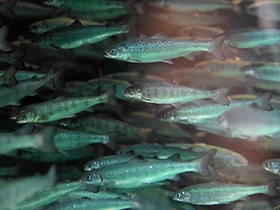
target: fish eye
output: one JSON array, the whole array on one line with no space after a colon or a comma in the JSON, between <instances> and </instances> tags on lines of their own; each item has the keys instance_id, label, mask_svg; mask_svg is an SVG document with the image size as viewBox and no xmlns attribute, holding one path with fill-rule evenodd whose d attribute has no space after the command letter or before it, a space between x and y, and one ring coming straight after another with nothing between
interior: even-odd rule
<instances>
[{"instance_id":1,"label":"fish eye","mask_svg":"<svg viewBox=\"0 0 280 210\"><path fill-rule=\"evenodd\" d=\"M116 55L116 50L115 49L111 49L110 52L110 54L114 55L115 53Z\"/></svg>"},{"instance_id":2,"label":"fish eye","mask_svg":"<svg viewBox=\"0 0 280 210\"><path fill-rule=\"evenodd\" d=\"M21 120L25 120L27 117L28 116L25 115L21 116Z\"/></svg>"},{"instance_id":3,"label":"fish eye","mask_svg":"<svg viewBox=\"0 0 280 210\"><path fill-rule=\"evenodd\" d=\"M85 178L86 181L91 181L91 176L89 175L88 174Z\"/></svg>"}]
</instances>

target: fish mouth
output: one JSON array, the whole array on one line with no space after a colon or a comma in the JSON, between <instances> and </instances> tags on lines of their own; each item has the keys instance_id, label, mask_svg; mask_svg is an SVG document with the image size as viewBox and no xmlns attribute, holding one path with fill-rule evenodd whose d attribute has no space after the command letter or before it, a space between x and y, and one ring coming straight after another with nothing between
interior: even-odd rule
<instances>
[{"instance_id":1,"label":"fish mouth","mask_svg":"<svg viewBox=\"0 0 280 210\"><path fill-rule=\"evenodd\" d=\"M105 52L104 57L109 58L111 58L110 54L107 52Z\"/></svg>"}]
</instances>

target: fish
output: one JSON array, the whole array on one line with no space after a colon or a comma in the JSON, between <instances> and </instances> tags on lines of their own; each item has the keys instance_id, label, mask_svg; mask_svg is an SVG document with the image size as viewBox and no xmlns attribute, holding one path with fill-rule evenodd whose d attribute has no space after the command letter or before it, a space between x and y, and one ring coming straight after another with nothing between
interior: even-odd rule
<instances>
[{"instance_id":1,"label":"fish","mask_svg":"<svg viewBox=\"0 0 280 210\"><path fill-rule=\"evenodd\" d=\"M11 85L15 85L17 82L17 80L15 76L16 71L17 71L15 67L11 66L13 67L10 68L6 71L0 76L0 85L7 84Z\"/></svg>"},{"instance_id":2,"label":"fish","mask_svg":"<svg viewBox=\"0 0 280 210\"><path fill-rule=\"evenodd\" d=\"M272 179L261 185L256 185L236 184L230 184L219 182L214 181L214 182L199 184L193 185L183 188L177 192L175 194L173 198L175 201L185 202L198 205L213 205L226 204L246 197L250 195L259 194L257 193L266 194L272 196L276 195L278 193L275 188L277 184L277 180Z\"/></svg>"},{"instance_id":3,"label":"fish","mask_svg":"<svg viewBox=\"0 0 280 210\"><path fill-rule=\"evenodd\" d=\"M128 33L129 29L128 25L118 26L84 26L77 20L69 26L60 27L58 28L52 29L43 33L39 34L32 39L32 43L35 43L39 45L64 49L68 49L75 48L88 44L92 44L97 43L111 36L124 33Z\"/></svg>"},{"instance_id":4,"label":"fish","mask_svg":"<svg viewBox=\"0 0 280 210\"><path fill-rule=\"evenodd\" d=\"M152 129L145 129L139 128L128 123L102 115L89 115L85 116L80 116L76 118L72 118L60 120L59 124L69 128L74 129L90 132L94 132L100 134L104 134L106 133L118 131L120 134L117 140L117 142L138 142L141 140L147 140L149 136L152 132Z\"/></svg>"},{"instance_id":5,"label":"fish","mask_svg":"<svg viewBox=\"0 0 280 210\"><path fill-rule=\"evenodd\" d=\"M249 75L258 79L262 80L279 82L280 80L280 71L279 73L280 64L278 63L264 63L262 64L253 64L244 66L240 68L240 71L246 75Z\"/></svg>"},{"instance_id":6,"label":"fish","mask_svg":"<svg viewBox=\"0 0 280 210\"><path fill-rule=\"evenodd\" d=\"M0 154L8 154L13 151L19 149L26 149L30 148L44 152L48 152L52 153L57 152L57 150L53 142L53 138L55 134L55 132L54 128L48 127L44 128L41 132L32 134L17 134L16 131L13 133L0 133Z\"/></svg>"},{"instance_id":7,"label":"fish","mask_svg":"<svg viewBox=\"0 0 280 210\"><path fill-rule=\"evenodd\" d=\"M229 95L230 105L228 106L223 105L212 100L200 100L193 102L186 103L182 105L178 108L168 108L159 112L157 116L160 118L169 122L173 122L185 124L197 124L206 123L210 120L215 119L224 113L232 109L240 107L244 107L253 106L259 109L268 111L272 111L273 109L269 102L272 96L271 92L268 92L252 100L253 99L249 99L243 98L241 94L237 99L234 95L232 99Z\"/></svg>"},{"instance_id":8,"label":"fish","mask_svg":"<svg viewBox=\"0 0 280 210\"><path fill-rule=\"evenodd\" d=\"M0 50L6 52L8 52L12 50L11 46L10 45L7 41L8 26L6 25L5 25L1 27L0 30Z\"/></svg>"},{"instance_id":9,"label":"fish","mask_svg":"<svg viewBox=\"0 0 280 210\"><path fill-rule=\"evenodd\" d=\"M226 34L226 43L227 43L232 47L240 49L247 48L253 48L271 45L278 44L280 40L279 36L280 34L280 30L278 29L257 29L247 28L243 28L241 29L237 29L228 31Z\"/></svg>"},{"instance_id":10,"label":"fish","mask_svg":"<svg viewBox=\"0 0 280 210\"><path fill-rule=\"evenodd\" d=\"M265 161L261 164L262 166L265 170L275 174L280 175L280 159L278 158L274 158L276 159L269 159Z\"/></svg>"},{"instance_id":11,"label":"fish","mask_svg":"<svg viewBox=\"0 0 280 210\"><path fill-rule=\"evenodd\" d=\"M26 80L20 81L15 85L8 87L1 86L0 89L0 97L1 95L0 107L4 107L16 101L34 93L36 90L44 86L50 87L51 89L55 89L54 81L57 76L57 74L55 74L53 69L52 69L42 78L33 78Z\"/></svg>"},{"instance_id":12,"label":"fish","mask_svg":"<svg viewBox=\"0 0 280 210\"><path fill-rule=\"evenodd\" d=\"M172 156L167 159L155 159L157 158L142 159L139 156L129 161L129 162L111 165L104 167L88 172L84 175L82 179L87 183L96 186L102 186L108 188L115 188L127 189L141 187L145 186L162 181L166 179L171 179L178 174L191 171L196 172L204 176L209 174L207 167L208 162L211 157L209 154L203 156L197 159L190 161L181 161L178 154Z\"/></svg>"},{"instance_id":13,"label":"fish","mask_svg":"<svg viewBox=\"0 0 280 210\"><path fill-rule=\"evenodd\" d=\"M258 137L267 135L272 136L280 131L279 125L280 117L279 113L275 113L274 111L265 111L257 109L253 107L238 107L240 108L235 108L228 111L220 115L217 120L220 125L225 128L232 133L232 135L236 137L247 138L251 140L256 140Z\"/></svg>"},{"instance_id":14,"label":"fish","mask_svg":"<svg viewBox=\"0 0 280 210\"><path fill-rule=\"evenodd\" d=\"M211 98L221 104L227 106L229 105L229 101L226 95L228 92L227 88L223 88L219 89L212 91L214 90L201 89L193 87L179 85L175 85L163 82L146 82L148 83L136 84L131 86L126 89L124 93L126 97L137 99L148 103L163 104L170 104L183 103L191 101L195 101L199 99L207 98Z\"/></svg>"},{"instance_id":15,"label":"fish","mask_svg":"<svg viewBox=\"0 0 280 210\"><path fill-rule=\"evenodd\" d=\"M12 116L12 119L15 119L19 123L35 123L33 122L41 123L53 121L65 118L72 116L93 106L97 104L104 103L109 103L115 105L116 101L115 102L114 95L117 88L113 85L110 89L103 94L99 96L87 97L62 98L61 97L48 101L30 105L20 108L16 111L16 115Z\"/></svg>"},{"instance_id":16,"label":"fish","mask_svg":"<svg viewBox=\"0 0 280 210\"><path fill-rule=\"evenodd\" d=\"M126 7L126 5L125 3L121 1L107 0L85 0L81 2L80 1L70 0L44 0L43 3L47 5L63 8L69 10L85 12L88 11L95 11L115 9L122 9Z\"/></svg>"},{"instance_id":17,"label":"fish","mask_svg":"<svg viewBox=\"0 0 280 210\"><path fill-rule=\"evenodd\" d=\"M90 132L75 131L73 130L57 128L56 133L53 139L54 143L58 149L59 151L69 150L73 149L80 148L87 145L92 144L100 143L105 145L112 149L116 149L116 140L119 136L119 132L111 132L106 134L100 135L102 134L97 134Z\"/></svg>"},{"instance_id":18,"label":"fish","mask_svg":"<svg viewBox=\"0 0 280 210\"><path fill-rule=\"evenodd\" d=\"M177 12L210 12L221 9L229 9L234 10L235 8L234 4L230 3L231 2L212 0L190 0L186 1L182 0L152 0L148 2L148 4L167 10Z\"/></svg>"},{"instance_id":19,"label":"fish","mask_svg":"<svg viewBox=\"0 0 280 210\"><path fill-rule=\"evenodd\" d=\"M248 164L248 160L242 155L241 154L231 150L221 147L211 145L203 143L169 143L165 145L172 147L176 147L190 151L199 152L206 152L215 149L216 151L215 155L213 157L215 168L224 167L222 166L231 167L240 167L247 166Z\"/></svg>"},{"instance_id":20,"label":"fish","mask_svg":"<svg viewBox=\"0 0 280 210\"><path fill-rule=\"evenodd\" d=\"M76 21L75 19L64 17L56 17L58 18L54 18L42 20L32 23L28 28L30 32L35 33L43 33L52 29L61 27L65 26L70 25ZM84 20L78 20L80 21L82 25L86 26L93 25L104 25L104 23L99 23L94 21Z\"/></svg>"},{"instance_id":21,"label":"fish","mask_svg":"<svg viewBox=\"0 0 280 210\"><path fill-rule=\"evenodd\" d=\"M47 174L43 176L38 174L31 176L17 179L8 181L2 180L0 180L1 187L0 194L1 208L4 209L18 209L19 203L20 203L27 199L31 197L36 193L42 188L47 187L53 187L55 183L56 175L55 167L53 165L49 170Z\"/></svg>"},{"instance_id":22,"label":"fish","mask_svg":"<svg viewBox=\"0 0 280 210\"><path fill-rule=\"evenodd\" d=\"M167 38L158 34L151 37L139 38L127 40L114 45L106 49L105 54L106 58L114 59L134 63L144 63L163 62L171 64L174 63L170 60L175 58L184 57L190 60L194 60L194 56L193 53L206 51L207 52L211 52L214 56L220 60L224 61L225 59L224 55L220 48L224 41L227 36L221 35L216 37L209 41L188 40L184 39L176 38Z\"/></svg>"},{"instance_id":23,"label":"fish","mask_svg":"<svg viewBox=\"0 0 280 210\"><path fill-rule=\"evenodd\" d=\"M35 194L19 203L18 205L18 209L20 210L27 209L34 209L51 203L59 199L60 199L67 194L74 191L78 190L82 190L86 188L86 187L84 182L80 180L81 181L77 181L66 183L58 183L53 186L45 187L38 190Z\"/></svg>"},{"instance_id":24,"label":"fish","mask_svg":"<svg viewBox=\"0 0 280 210\"><path fill-rule=\"evenodd\" d=\"M249 14L257 16L260 18L263 18L269 20L278 21L280 20L280 16L278 12L280 8L280 3L279 1L275 1L271 0L269 1L258 1L247 6L246 11Z\"/></svg>"},{"instance_id":25,"label":"fish","mask_svg":"<svg viewBox=\"0 0 280 210\"><path fill-rule=\"evenodd\" d=\"M128 199L114 198L109 198L107 199L76 199L67 201L53 205L48 208L45 209L48 210L53 210L70 209L74 207L74 208L79 209L104 209L123 209L134 208L134 206L132 202Z\"/></svg>"},{"instance_id":26,"label":"fish","mask_svg":"<svg viewBox=\"0 0 280 210\"><path fill-rule=\"evenodd\" d=\"M103 167L116 164L124 163L128 162L136 156L136 155L128 153L127 154L117 155L111 155L102 157L92 160L88 162L84 165L84 169L85 171L89 171Z\"/></svg>"},{"instance_id":27,"label":"fish","mask_svg":"<svg viewBox=\"0 0 280 210\"><path fill-rule=\"evenodd\" d=\"M127 81L110 78L100 78L96 79L92 79L86 82L94 89L97 89L99 86L101 89L101 91L103 91L107 89L111 86L114 85L116 86L116 92L115 96L117 99L124 100L128 100L128 98L124 96L124 92L126 88L132 85L131 83L127 82Z\"/></svg>"},{"instance_id":28,"label":"fish","mask_svg":"<svg viewBox=\"0 0 280 210\"><path fill-rule=\"evenodd\" d=\"M166 159L176 154L180 155L180 159L183 161L190 161L198 158L201 157L201 154L196 152L186 150L179 148L166 146L158 144L136 144L122 149L116 152L116 154L121 154L121 155L125 154L129 154L131 153L136 156L141 155L145 157L156 157L160 159Z\"/></svg>"}]
</instances>

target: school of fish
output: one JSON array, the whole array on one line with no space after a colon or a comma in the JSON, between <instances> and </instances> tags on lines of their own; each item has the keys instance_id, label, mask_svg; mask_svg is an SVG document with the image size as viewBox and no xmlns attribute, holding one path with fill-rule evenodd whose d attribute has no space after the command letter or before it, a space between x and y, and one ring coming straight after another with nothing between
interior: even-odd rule
<instances>
[{"instance_id":1,"label":"school of fish","mask_svg":"<svg viewBox=\"0 0 280 210\"><path fill-rule=\"evenodd\" d=\"M129 209L150 210L276 210L280 209L280 17L280 0L53 0L0 0L0 210L76 210L80 209L109 210Z\"/></svg>"}]
</instances>

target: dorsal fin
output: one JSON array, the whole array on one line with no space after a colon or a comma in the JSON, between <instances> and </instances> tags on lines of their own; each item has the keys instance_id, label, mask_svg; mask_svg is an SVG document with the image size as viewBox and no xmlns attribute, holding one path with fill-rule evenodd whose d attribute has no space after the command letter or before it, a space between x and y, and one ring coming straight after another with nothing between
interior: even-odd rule
<instances>
[{"instance_id":1,"label":"dorsal fin","mask_svg":"<svg viewBox=\"0 0 280 210\"><path fill-rule=\"evenodd\" d=\"M74 21L71 25L71 27L81 27L84 25L78 20Z\"/></svg>"}]
</instances>

